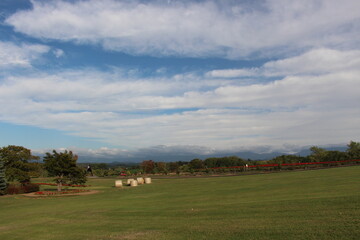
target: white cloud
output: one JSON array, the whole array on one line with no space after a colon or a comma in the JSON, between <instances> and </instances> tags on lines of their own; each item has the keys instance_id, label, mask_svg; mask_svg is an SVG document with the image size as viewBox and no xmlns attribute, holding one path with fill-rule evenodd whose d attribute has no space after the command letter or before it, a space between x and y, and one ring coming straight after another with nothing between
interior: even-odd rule
<instances>
[{"instance_id":1,"label":"white cloud","mask_svg":"<svg viewBox=\"0 0 360 240\"><path fill-rule=\"evenodd\" d=\"M301 2L289 0L270 0L248 4L236 2L219 3L214 1L184 2L177 1L169 4L161 4L157 1L142 2L134 1L116 1L112 0L100 1L93 0L85 1L39 1L33 0L33 9L18 12L6 19L6 23L14 26L15 30L34 37L60 40L65 41L73 41L79 44L100 44L106 49L125 52L132 54L142 54L160 56L166 56L170 55L200 57L205 56L212 56L232 58L241 58L260 54L265 56L296 52L300 49L318 47L344 48L348 49L359 46L360 22L360 2L356 0L345 0L340 3L335 0L306 0Z\"/></svg>"},{"instance_id":2,"label":"white cloud","mask_svg":"<svg viewBox=\"0 0 360 240\"><path fill-rule=\"evenodd\" d=\"M178 75L168 78L130 78L118 71L111 73L105 73L90 69L71 71L63 71L56 74L40 74L35 73L31 75L5 78L0 84L0 120L8 122L61 130L77 136L92 138L115 145L135 148L166 144L170 146L187 145L205 146L209 148L235 148L239 146L255 146L262 145L281 146L285 143L297 145L346 143L360 135L358 124L360 120L359 96L360 82L359 52L337 51L319 49L299 56L265 64L262 70L265 75L271 65L271 75L290 74L275 81L260 84L256 83L245 85L238 84L236 79L230 81L210 80L195 74ZM317 71L311 68L314 63L324 67Z\"/></svg>"},{"instance_id":3,"label":"white cloud","mask_svg":"<svg viewBox=\"0 0 360 240\"><path fill-rule=\"evenodd\" d=\"M331 49L319 48L321 49L315 49L299 56L294 57L266 63L263 68L264 74L270 76L277 76L305 74L322 74L329 73L337 71L345 71L353 69L358 69L360 65L360 50L342 51Z\"/></svg>"},{"instance_id":4,"label":"white cloud","mask_svg":"<svg viewBox=\"0 0 360 240\"><path fill-rule=\"evenodd\" d=\"M207 76L217 78L230 78L247 77L259 75L258 74L256 69L225 69L223 70L213 70L208 72L207 75Z\"/></svg>"},{"instance_id":5,"label":"white cloud","mask_svg":"<svg viewBox=\"0 0 360 240\"><path fill-rule=\"evenodd\" d=\"M131 156L133 153L129 151L117 148L115 148L101 147L97 149L85 148L81 148L74 146L70 146L68 147L64 147L55 149L56 151L60 151L61 152L66 150L68 151L72 151L74 154L79 155L84 157L101 158L105 158L124 157ZM49 149L35 149L31 151L36 155L43 155L47 152L52 152L53 148Z\"/></svg>"},{"instance_id":6,"label":"white cloud","mask_svg":"<svg viewBox=\"0 0 360 240\"><path fill-rule=\"evenodd\" d=\"M64 56L65 53L64 52L62 49L55 49L52 51L56 58L60 58L60 57Z\"/></svg>"},{"instance_id":7,"label":"white cloud","mask_svg":"<svg viewBox=\"0 0 360 240\"><path fill-rule=\"evenodd\" d=\"M343 51L325 48L320 48L318 49L314 49L297 56L274 61L269 61L259 68L226 69L221 69L209 71L206 75L210 77L220 78L261 77L297 76L302 75L321 75L336 72L345 72L359 69L360 65L360 50L353 50Z\"/></svg>"},{"instance_id":8,"label":"white cloud","mask_svg":"<svg viewBox=\"0 0 360 240\"><path fill-rule=\"evenodd\" d=\"M33 61L37 60L41 55L48 52L50 48L48 46L36 44L25 44L17 45L13 43L9 42L4 42L0 41L0 68L19 67L30 67Z\"/></svg>"}]
</instances>

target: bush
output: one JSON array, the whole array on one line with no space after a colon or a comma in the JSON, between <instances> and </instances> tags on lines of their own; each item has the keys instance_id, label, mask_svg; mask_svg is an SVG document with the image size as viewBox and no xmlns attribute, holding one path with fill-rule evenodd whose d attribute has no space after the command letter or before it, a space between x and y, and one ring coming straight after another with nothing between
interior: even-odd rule
<instances>
[{"instance_id":1,"label":"bush","mask_svg":"<svg viewBox=\"0 0 360 240\"><path fill-rule=\"evenodd\" d=\"M39 191L40 187L39 185L31 183L27 183L25 184L9 184L6 191L8 195L9 194L19 194L35 192Z\"/></svg>"},{"instance_id":2,"label":"bush","mask_svg":"<svg viewBox=\"0 0 360 240\"><path fill-rule=\"evenodd\" d=\"M29 184L25 184L24 187L23 185L25 192L26 193L36 192L40 190L40 186L36 184L32 183L27 183Z\"/></svg>"},{"instance_id":3,"label":"bush","mask_svg":"<svg viewBox=\"0 0 360 240\"><path fill-rule=\"evenodd\" d=\"M5 193L5 189L6 191L7 184L5 176L5 171L3 162L1 158L0 159L0 195L4 195Z\"/></svg>"},{"instance_id":4,"label":"bush","mask_svg":"<svg viewBox=\"0 0 360 240\"><path fill-rule=\"evenodd\" d=\"M103 177L108 176L108 170L100 169L96 169L94 170L93 171L94 175L98 176L99 177Z\"/></svg>"}]
</instances>

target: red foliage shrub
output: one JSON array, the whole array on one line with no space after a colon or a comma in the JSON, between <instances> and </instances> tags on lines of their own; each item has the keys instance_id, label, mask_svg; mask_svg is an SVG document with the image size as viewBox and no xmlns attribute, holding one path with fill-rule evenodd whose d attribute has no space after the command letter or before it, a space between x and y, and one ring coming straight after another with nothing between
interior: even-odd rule
<instances>
[{"instance_id":1,"label":"red foliage shrub","mask_svg":"<svg viewBox=\"0 0 360 240\"><path fill-rule=\"evenodd\" d=\"M9 184L7 188L7 194L19 194L35 192L39 191L39 185L31 183L27 183L25 184Z\"/></svg>"}]
</instances>

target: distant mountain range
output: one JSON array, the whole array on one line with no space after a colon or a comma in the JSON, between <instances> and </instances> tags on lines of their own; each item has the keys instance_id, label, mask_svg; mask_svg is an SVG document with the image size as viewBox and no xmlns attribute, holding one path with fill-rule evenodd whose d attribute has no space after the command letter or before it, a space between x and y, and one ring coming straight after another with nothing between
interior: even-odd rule
<instances>
[{"instance_id":1,"label":"distant mountain range","mask_svg":"<svg viewBox=\"0 0 360 240\"><path fill-rule=\"evenodd\" d=\"M198 158L203 160L208 158L215 157L233 156L237 156L244 159L259 160L269 160L277 156L286 155L290 155L290 153L280 152L257 153L252 151L225 151L210 153L197 153L176 151L172 152L163 152L152 152L144 153L144 152L126 156L118 155L120 156L109 156L103 157L85 156L79 155L79 162L94 163L120 163L129 164L142 162L144 160L152 160L158 162L190 161L193 159ZM293 155L306 156L310 154L309 148L304 148L299 151L291 154ZM346 151L347 147L338 146L340 147L324 147L324 149L329 150Z\"/></svg>"}]
</instances>

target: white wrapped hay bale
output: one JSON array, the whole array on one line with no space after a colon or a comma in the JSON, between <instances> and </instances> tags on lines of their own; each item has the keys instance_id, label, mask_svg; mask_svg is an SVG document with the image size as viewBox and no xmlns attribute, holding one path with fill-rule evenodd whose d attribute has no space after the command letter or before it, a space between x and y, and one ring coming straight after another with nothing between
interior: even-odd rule
<instances>
[{"instance_id":1,"label":"white wrapped hay bale","mask_svg":"<svg viewBox=\"0 0 360 240\"><path fill-rule=\"evenodd\" d=\"M136 180L134 179L127 179L127 185L131 185L131 182Z\"/></svg>"},{"instance_id":2,"label":"white wrapped hay bale","mask_svg":"<svg viewBox=\"0 0 360 240\"><path fill-rule=\"evenodd\" d=\"M144 178L140 177L136 179L139 185L142 184L144 184Z\"/></svg>"},{"instance_id":3,"label":"white wrapped hay bale","mask_svg":"<svg viewBox=\"0 0 360 240\"><path fill-rule=\"evenodd\" d=\"M137 180L134 180L130 182L130 186L133 187L138 186L138 184Z\"/></svg>"},{"instance_id":4,"label":"white wrapped hay bale","mask_svg":"<svg viewBox=\"0 0 360 240\"><path fill-rule=\"evenodd\" d=\"M121 188L123 185L123 184L122 180L116 180L115 183L115 187L117 187Z\"/></svg>"},{"instance_id":5,"label":"white wrapped hay bale","mask_svg":"<svg viewBox=\"0 0 360 240\"><path fill-rule=\"evenodd\" d=\"M145 179L145 183L147 184L151 184L151 179L152 178L148 177L146 178Z\"/></svg>"}]
</instances>

